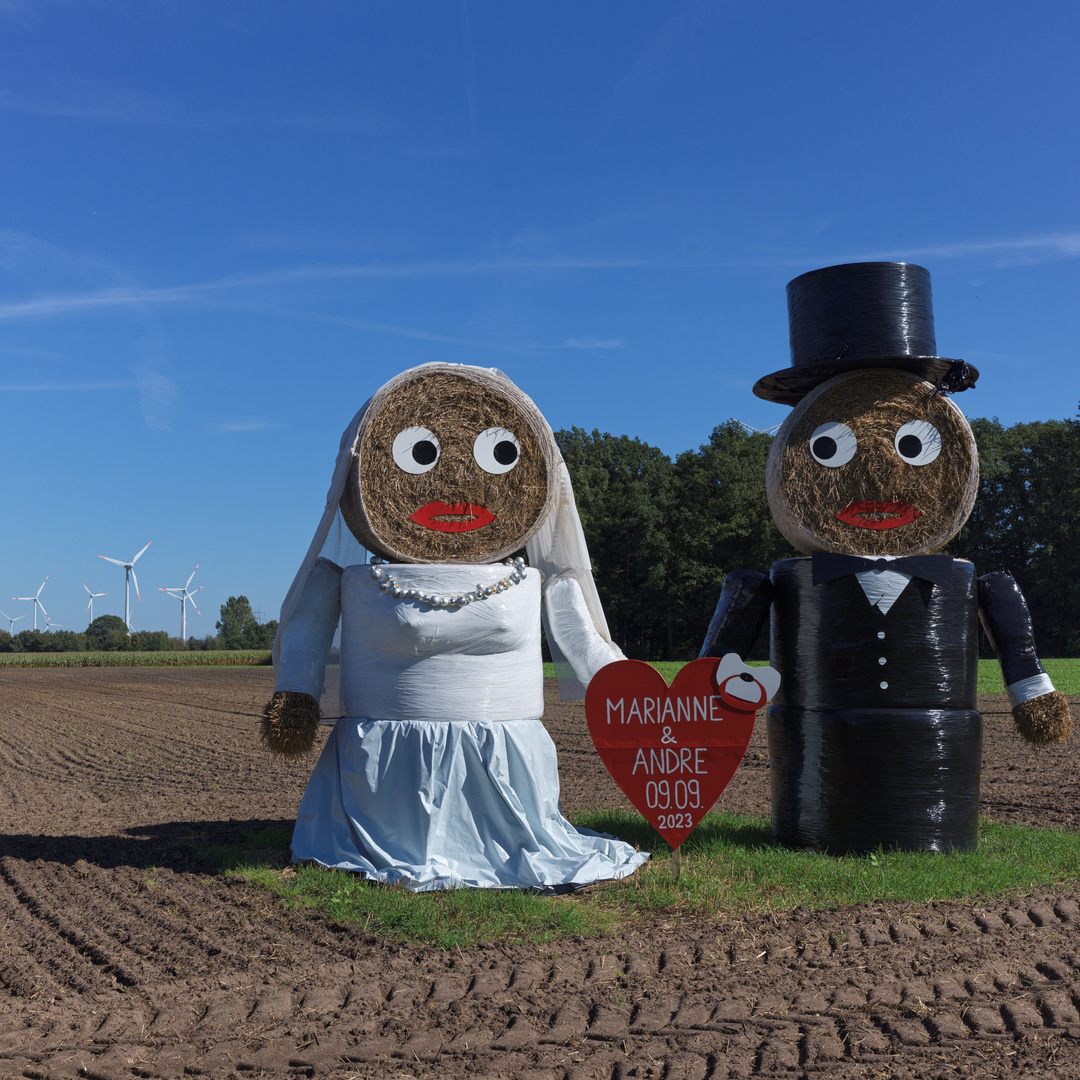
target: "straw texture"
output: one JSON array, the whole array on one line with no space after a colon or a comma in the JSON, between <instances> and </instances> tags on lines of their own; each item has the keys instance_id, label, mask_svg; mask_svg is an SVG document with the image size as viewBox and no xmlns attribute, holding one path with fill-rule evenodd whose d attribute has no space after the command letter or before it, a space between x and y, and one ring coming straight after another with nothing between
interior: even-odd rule
<instances>
[{"instance_id":1,"label":"straw texture","mask_svg":"<svg viewBox=\"0 0 1080 1080\"><path fill-rule=\"evenodd\" d=\"M317 699L305 693L289 691L276 691L268 702L264 709L261 726L261 739L267 749L276 754L286 757L297 757L305 755L312 750L319 724L320 708Z\"/></svg>"},{"instance_id":2,"label":"straw texture","mask_svg":"<svg viewBox=\"0 0 1080 1080\"><path fill-rule=\"evenodd\" d=\"M486 369L431 365L389 383L371 403L359 430L358 448L341 501L342 516L352 532L367 549L401 562L486 563L504 558L521 549L549 514L554 500L557 451L550 429L530 399L498 372ZM409 427L423 427L437 439L439 456L432 468L420 473L408 473L395 462L392 451L395 437ZM493 521L478 528L441 531L413 521L412 514L435 501L450 507L481 506L495 516ZM516 437L521 455L508 472L492 473L481 467L473 453L479 433L492 428L506 429ZM468 525L469 513L441 515L439 520Z\"/></svg>"},{"instance_id":3,"label":"straw texture","mask_svg":"<svg viewBox=\"0 0 1080 1080\"><path fill-rule=\"evenodd\" d=\"M1043 745L1067 741L1071 735L1073 724L1068 701L1060 691L1055 690L1014 706L1012 713L1019 734L1027 741L1035 745Z\"/></svg>"},{"instance_id":4,"label":"straw texture","mask_svg":"<svg viewBox=\"0 0 1080 1080\"><path fill-rule=\"evenodd\" d=\"M836 377L810 392L792 412L774 440L767 464L767 492L773 517L785 538L804 555L816 550L865 555L921 554L938 550L958 532L970 514L978 488L978 468L976 444L967 419L946 395L932 394L932 385L913 375L896 370L865 370ZM856 526L836 518L839 511L860 500L881 503L905 502L922 515L901 527L876 529ZM898 454L893 441L900 426L911 420L928 420L941 435L942 449L936 460L924 465L909 464ZM831 421L846 424L857 438L858 450L848 463L832 468L820 464L810 453L811 436L818 427Z\"/></svg>"}]
</instances>

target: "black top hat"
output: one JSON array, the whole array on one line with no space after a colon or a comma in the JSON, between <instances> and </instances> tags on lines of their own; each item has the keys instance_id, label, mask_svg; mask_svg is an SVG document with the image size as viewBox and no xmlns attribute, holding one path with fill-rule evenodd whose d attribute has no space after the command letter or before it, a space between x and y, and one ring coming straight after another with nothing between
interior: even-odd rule
<instances>
[{"instance_id":1,"label":"black top hat","mask_svg":"<svg viewBox=\"0 0 1080 1080\"><path fill-rule=\"evenodd\" d=\"M838 265L805 273L788 283L787 292L792 366L761 378L752 389L758 397L793 406L813 388L836 375L855 370L871 368L891 368L912 372L950 393L974 386L979 371L964 362L937 356L929 271L920 266L899 262L870 262Z\"/></svg>"}]
</instances>

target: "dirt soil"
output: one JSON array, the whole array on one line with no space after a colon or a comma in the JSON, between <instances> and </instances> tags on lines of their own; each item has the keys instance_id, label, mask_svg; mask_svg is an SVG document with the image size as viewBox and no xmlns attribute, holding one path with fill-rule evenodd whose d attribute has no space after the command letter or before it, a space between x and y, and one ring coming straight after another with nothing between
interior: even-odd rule
<instances>
[{"instance_id":1,"label":"dirt soil","mask_svg":"<svg viewBox=\"0 0 1080 1080\"><path fill-rule=\"evenodd\" d=\"M457 1077L571 1078L840 1077L1080 1077L1080 885L1072 883L1033 895L966 904L868 904L833 912L738 920L734 916L643 921L619 937L538 945L491 945L449 950L386 943L356 927L287 912L241 877L214 875L199 863L199 843L230 841L262 826L290 826L312 764L270 760L258 747L255 718L273 685L269 670L70 670L0 671L4 707L0 747L0 1078ZM982 811L993 819L1080 828L1080 792L1074 746L1034 751L1014 735L1003 698L987 698ZM561 705L550 695L547 720L559 749L564 811L627 805L590 747L581 704ZM768 813L768 763L760 723L746 759L719 805L726 810Z\"/></svg>"}]
</instances>

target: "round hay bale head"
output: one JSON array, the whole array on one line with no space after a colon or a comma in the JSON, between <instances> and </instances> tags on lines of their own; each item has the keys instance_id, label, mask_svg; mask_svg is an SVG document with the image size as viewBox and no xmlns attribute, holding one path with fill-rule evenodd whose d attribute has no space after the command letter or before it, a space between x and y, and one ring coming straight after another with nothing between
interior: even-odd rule
<instances>
[{"instance_id":1,"label":"round hay bale head","mask_svg":"<svg viewBox=\"0 0 1080 1080\"><path fill-rule=\"evenodd\" d=\"M488 563L504 558L523 547L550 514L555 498L558 452L551 430L531 400L498 371L450 364L432 364L406 372L383 387L373 398L360 425L350 475L340 504L343 518L357 539L369 550L401 562Z\"/></svg>"},{"instance_id":2,"label":"round hay bale head","mask_svg":"<svg viewBox=\"0 0 1080 1080\"><path fill-rule=\"evenodd\" d=\"M765 475L771 514L784 537L803 555L817 550L864 555L921 554L936 551L958 533L971 512L979 484L976 441L965 417L949 396L933 393L933 385L905 371L872 369L840 375L815 388L802 399L781 427L770 451Z\"/></svg>"}]
</instances>

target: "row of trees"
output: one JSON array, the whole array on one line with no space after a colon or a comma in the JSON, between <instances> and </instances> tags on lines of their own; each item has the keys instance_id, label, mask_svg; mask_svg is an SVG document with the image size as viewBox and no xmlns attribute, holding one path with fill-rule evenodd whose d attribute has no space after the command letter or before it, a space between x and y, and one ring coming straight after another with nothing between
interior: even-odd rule
<instances>
[{"instance_id":1,"label":"row of trees","mask_svg":"<svg viewBox=\"0 0 1080 1080\"><path fill-rule=\"evenodd\" d=\"M44 631L29 629L13 635L6 631L0 631L0 652L160 651L173 650L258 649L270 648L277 628L276 619L264 624L257 621L246 596L230 597L220 608L221 618L215 625L218 635L208 635L201 639L193 637L187 640L169 636L165 630L129 632L122 618L115 615L104 615L94 619L82 633L65 630Z\"/></svg>"},{"instance_id":2,"label":"row of trees","mask_svg":"<svg viewBox=\"0 0 1080 1080\"><path fill-rule=\"evenodd\" d=\"M715 428L706 444L673 459L638 439L575 428L555 433L570 472L599 590L613 637L629 656L644 659L683 659L697 655L726 573L746 567L767 571L773 561L795 555L772 521L765 492L765 462L773 438L730 421ZM981 484L975 510L961 533L944 549L946 553L973 560L979 573L1005 568L1014 575L1028 599L1042 655L1080 656L1080 530L1080 420L1057 420L1004 426L997 420L976 419L972 424L980 452ZM755 655L766 656L766 634L762 634Z\"/></svg>"}]
</instances>

